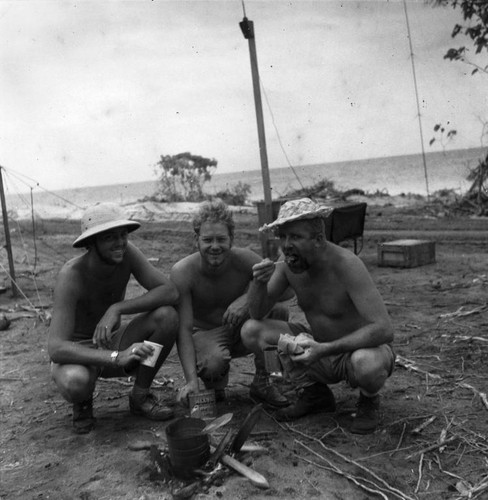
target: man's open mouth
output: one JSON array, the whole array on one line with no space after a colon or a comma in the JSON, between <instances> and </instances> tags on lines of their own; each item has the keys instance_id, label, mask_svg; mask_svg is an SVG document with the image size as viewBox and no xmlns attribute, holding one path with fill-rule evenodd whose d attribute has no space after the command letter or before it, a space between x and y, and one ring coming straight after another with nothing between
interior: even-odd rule
<instances>
[{"instance_id":1,"label":"man's open mouth","mask_svg":"<svg viewBox=\"0 0 488 500\"><path fill-rule=\"evenodd\" d=\"M295 255L285 255L285 261L287 265L291 266L295 265L298 261L299 260L297 256Z\"/></svg>"}]
</instances>

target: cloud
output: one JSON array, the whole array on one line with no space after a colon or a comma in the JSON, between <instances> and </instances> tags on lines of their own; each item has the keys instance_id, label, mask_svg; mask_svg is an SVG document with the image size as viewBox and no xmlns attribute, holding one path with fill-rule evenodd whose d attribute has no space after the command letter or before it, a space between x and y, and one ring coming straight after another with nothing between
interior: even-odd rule
<instances>
[{"instance_id":1,"label":"cloud","mask_svg":"<svg viewBox=\"0 0 488 500\"><path fill-rule=\"evenodd\" d=\"M186 151L218 159L220 172L260 168L260 162L248 44L237 26L243 15L240 1L131 1L84 2L3 0L0 4L1 61L0 84L3 96L0 141L3 165L35 174L42 185L51 188L118 182L132 182L153 178L153 166L161 155ZM419 152L418 122L404 10L401 2L280 2L265 0L246 2L246 15L254 21L270 168L297 165ZM441 58L452 42L449 34L460 13L452 9L434 9L419 2L408 3L408 7L426 141L433 125L440 120L452 123L458 130L455 147L479 146L480 115L486 110L486 94L482 79L466 76L466 70Z\"/></svg>"}]
</instances>

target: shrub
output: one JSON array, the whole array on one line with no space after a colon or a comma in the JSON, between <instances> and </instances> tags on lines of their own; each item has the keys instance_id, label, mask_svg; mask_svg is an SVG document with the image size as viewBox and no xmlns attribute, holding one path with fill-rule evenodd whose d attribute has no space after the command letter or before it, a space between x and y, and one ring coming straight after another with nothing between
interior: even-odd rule
<instances>
[{"instance_id":1,"label":"shrub","mask_svg":"<svg viewBox=\"0 0 488 500\"><path fill-rule=\"evenodd\" d=\"M236 185L229 189L223 190L216 193L215 197L219 198L223 201L228 205L240 206L245 205L248 199L251 189L250 185L246 183L239 181Z\"/></svg>"}]
</instances>

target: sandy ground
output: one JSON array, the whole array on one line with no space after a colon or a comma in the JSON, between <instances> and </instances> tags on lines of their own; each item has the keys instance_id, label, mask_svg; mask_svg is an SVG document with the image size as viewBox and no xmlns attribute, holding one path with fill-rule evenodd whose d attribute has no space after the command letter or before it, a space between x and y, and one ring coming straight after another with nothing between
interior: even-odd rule
<instances>
[{"instance_id":1,"label":"sandy ground","mask_svg":"<svg viewBox=\"0 0 488 500\"><path fill-rule=\"evenodd\" d=\"M266 477L270 489L259 489L239 474L225 468L221 479L208 487L200 482L183 491L191 482L163 482L149 450L131 451L131 445L143 441L166 453L165 423L156 423L129 415L127 395L132 383L126 379L101 380L97 385L95 403L96 431L80 437L71 432L71 408L56 391L50 379L46 345L54 282L59 267L77 252L69 246L78 233L78 222L38 220L34 240L32 226L27 220L12 227L16 274L23 295L14 298L10 290L0 295L0 310L11 322L9 329L0 332L0 499L158 499L187 498L261 499L439 499L488 498L488 462L486 368L488 359L486 246L488 240L487 219L441 217L423 206L399 208L369 204L361 257L369 269L387 304L395 326L396 369L383 391L381 427L374 434L362 437L349 433L357 393L341 383L333 387L338 403L336 414L314 414L290 424L279 424L270 412L264 412L248 441L265 447L265 452L241 454L236 457ZM167 273L175 261L192 251L192 237L188 214L146 223L132 238L158 268ZM402 238L428 239L436 244L436 263L410 269L378 267L377 254L378 243ZM218 405L219 414L231 412L234 419L225 427L237 430L255 404L247 395L252 373L252 359L244 358L233 361L227 401ZM155 390L172 405L174 401L174 390L184 382L177 355L173 352L156 377ZM256 215L251 211L237 211L238 245L251 247L260 252ZM227 429L219 429L213 437L218 440ZM138 286L131 284L129 294L139 293ZM293 397L293 389L283 384L283 390ZM187 415L184 409L176 408L178 417ZM301 313L292 303L292 314Z\"/></svg>"}]
</instances>

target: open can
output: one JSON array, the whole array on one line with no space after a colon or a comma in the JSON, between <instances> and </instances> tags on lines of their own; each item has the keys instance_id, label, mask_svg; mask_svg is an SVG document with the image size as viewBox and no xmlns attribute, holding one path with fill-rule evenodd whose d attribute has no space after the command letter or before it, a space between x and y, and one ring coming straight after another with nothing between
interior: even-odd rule
<instances>
[{"instance_id":1,"label":"open can","mask_svg":"<svg viewBox=\"0 0 488 500\"><path fill-rule=\"evenodd\" d=\"M190 414L194 417L205 419L212 419L217 416L216 395L214 389L210 389L206 390L197 392L199 393L189 395L189 400Z\"/></svg>"}]
</instances>

